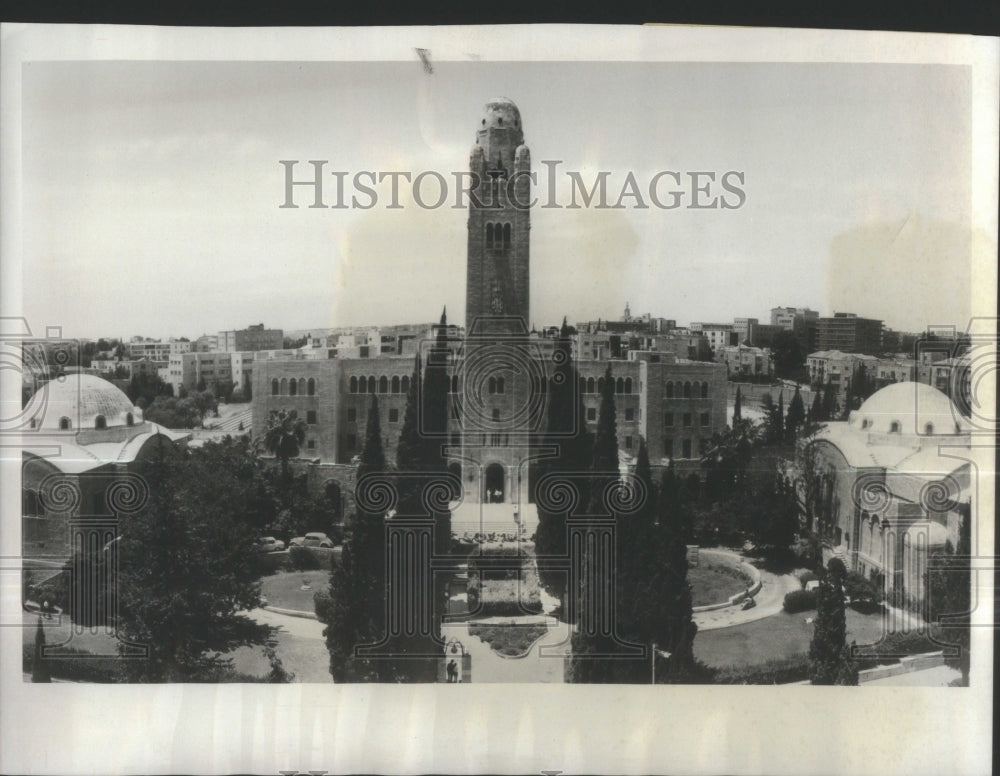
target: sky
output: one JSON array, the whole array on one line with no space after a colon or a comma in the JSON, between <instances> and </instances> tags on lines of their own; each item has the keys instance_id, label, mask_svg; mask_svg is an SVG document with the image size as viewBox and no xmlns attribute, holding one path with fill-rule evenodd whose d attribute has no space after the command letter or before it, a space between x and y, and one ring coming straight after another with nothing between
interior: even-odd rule
<instances>
[{"instance_id":1,"label":"sky","mask_svg":"<svg viewBox=\"0 0 1000 776\"><path fill-rule=\"evenodd\" d=\"M614 199L631 170L642 189L660 171L742 172L745 203L737 209L657 209L534 208L531 213L531 322L537 325L620 317L624 307L685 323L751 316L766 322L774 306L808 306L826 315L844 311L882 319L892 328L914 332L934 323L964 327L970 315L971 213L971 91L969 68L939 65L574 62L440 62L427 74L418 62L91 62L25 62L22 73L23 307L34 328L60 324L65 336L197 336L259 323L288 330L430 321L447 305L450 320L464 320L466 210L418 208L404 184L398 209L387 209L387 183L375 209L311 209L308 191L295 190L299 209L280 208L285 196L283 160L298 160L296 176L311 175L307 160L326 160L326 170L347 171L347 195L357 171L437 171L447 176L467 169L484 103L500 95L517 103L534 168L546 182L542 160L557 161L558 202L569 203L569 170L589 181L605 170Z\"/></svg>"}]
</instances>

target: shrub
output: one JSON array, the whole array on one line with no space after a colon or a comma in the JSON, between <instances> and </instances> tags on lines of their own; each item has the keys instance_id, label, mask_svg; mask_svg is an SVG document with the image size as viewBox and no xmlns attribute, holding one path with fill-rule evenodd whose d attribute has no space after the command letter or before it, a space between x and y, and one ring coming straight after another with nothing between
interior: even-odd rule
<instances>
[{"instance_id":1,"label":"shrub","mask_svg":"<svg viewBox=\"0 0 1000 776\"><path fill-rule=\"evenodd\" d=\"M759 664L748 666L736 666L717 669L714 679L714 684L737 684L758 685L785 684L807 680L809 676L809 660L807 654L783 659L773 659Z\"/></svg>"},{"instance_id":2,"label":"shrub","mask_svg":"<svg viewBox=\"0 0 1000 776\"><path fill-rule=\"evenodd\" d=\"M289 550L289 559L293 567L297 570L315 570L321 568L321 564L318 558L311 552L309 548L298 546L292 546Z\"/></svg>"},{"instance_id":3,"label":"shrub","mask_svg":"<svg viewBox=\"0 0 1000 776\"><path fill-rule=\"evenodd\" d=\"M800 575L799 578L803 590L810 581L816 581L818 578L817 574L812 571L807 570Z\"/></svg>"},{"instance_id":4,"label":"shrub","mask_svg":"<svg viewBox=\"0 0 1000 776\"><path fill-rule=\"evenodd\" d=\"M817 605L817 599L815 590L798 590L786 594L783 604L784 610L789 613L797 613L816 609Z\"/></svg>"},{"instance_id":5,"label":"shrub","mask_svg":"<svg viewBox=\"0 0 1000 776\"><path fill-rule=\"evenodd\" d=\"M851 599L852 604L857 603L864 605L871 605L875 604L880 600L881 596L879 592L873 584L861 574L855 571L851 571L847 575L844 585L845 594Z\"/></svg>"}]
</instances>

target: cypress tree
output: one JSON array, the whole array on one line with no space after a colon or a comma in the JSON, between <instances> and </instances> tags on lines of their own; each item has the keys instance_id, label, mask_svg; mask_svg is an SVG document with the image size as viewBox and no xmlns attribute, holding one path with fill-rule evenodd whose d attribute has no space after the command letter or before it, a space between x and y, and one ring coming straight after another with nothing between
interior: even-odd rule
<instances>
[{"instance_id":1,"label":"cypress tree","mask_svg":"<svg viewBox=\"0 0 1000 776\"><path fill-rule=\"evenodd\" d=\"M847 573L843 562L836 558L832 558L817 591L817 611L813 636L809 651L811 684L816 685L858 685L857 667L852 658L846 640L846 617L843 584Z\"/></svg>"},{"instance_id":2,"label":"cypress tree","mask_svg":"<svg viewBox=\"0 0 1000 776\"><path fill-rule=\"evenodd\" d=\"M423 382L423 416L422 430L426 440L426 457L422 464L427 476L427 486L434 485L436 479L440 487L450 488L447 476L447 460L442 451L447 442L448 400L450 389L450 378L448 374L448 344L446 311L443 310L435 340L429 355ZM435 529L435 549L438 554L447 553L451 545L451 516L450 509L446 508L433 514Z\"/></svg>"},{"instance_id":3,"label":"cypress tree","mask_svg":"<svg viewBox=\"0 0 1000 776\"><path fill-rule=\"evenodd\" d=\"M36 632L33 654L31 680L32 683L51 683L51 675L49 667L44 658L44 647L46 643L43 625L41 616L38 616Z\"/></svg>"},{"instance_id":4,"label":"cypress tree","mask_svg":"<svg viewBox=\"0 0 1000 776\"><path fill-rule=\"evenodd\" d=\"M410 474L422 471L424 466L426 442L420 431L421 371L421 358L418 350L414 358L414 367L410 382L403 422L397 446L396 461L397 472ZM397 515L401 518L420 516L423 509L421 496L422 485L414 476L397 478Z\"/></svg>"},{"instance_id":5,"label":"cypress tree","mask_svg":"<svg viewBox=\"0 0 1000 776\"><path fill-rule=\"evenodd\" d=\"M602 616L614 600L615 592L610 586L614 580L602 577L598 530L598 542L587 541L592 532L583 528L583 554L580 560L581 579L571 581L574 586L573 594L577 596L576 627L572 640L573 657L571 667L574 682L609 682L614 680L613 660L587 656L611 653L616 646L612 634L606 632ZM590 496L588 514L596 517L607 518L608 507L604 502L604 491L609 479L619 476L619 464L616 415L611 367L609 363L601 384L601 400L592 458L593 481ZM616 514L612 514L618 530L616 542L621 540L621 522Z\"/></svg>"},{"instance_id":6,"label":"cypress tree","mask_svg":"<svg viewBox=\"0 0 1000 776\"><path fill-rule=\"evenodd\" d=\"M774 435L775 441L780 443L784 436L785 422L785 417L783 395L783 390L779 392L779 399L776 412L776 420L774 430Z\"/></svg>"},{"instance_id":7,"label":"cypress tree","mask_svg":"<svg viewBox=\"0 0 1000 776\"><path fill-rule=\"evenodd\" d=\"M553 375L549 382L546 431L543 437L545 446L556 448L556 457L542 460L538 467L540 480L548 490L558 483L576 491L578 508L582 511L588 506L587 482L578 474L589 469L593 441L586 425L578 373L572 358L568 326L564 317L553 359L556 365ZM566 512L548 512L541 503L538 510L539 522L535 538L537 555L565 556L566 551ZM540 573L548 586L562 587L558 583L563 573L548 574L541 563ZM573 476L560 477L560 473L577 473Z\"/></svg>"},{"instance_id":8,"label":"cypress tree","mask_svg":"<svg viewBox=\"0 0 1000 776\"><path fill-rule=\"evenodd\" d=\"M790 442L794 441L798 428L805 422L805 415L804 404L797 384L795 392L790 404L786 419L787 437Z\"/></svg>"},{"instance_id":9,"label":"cypress tree","mask_svg":"<svg viewBox=\"0 0 1000 776\"><path fill-rule=\"evenodd\" d=\"M741 391L739 385L737 387L733 417L733 426L742 419L741 407L742 407Z\"/></svg>"},{"instance_id":10,"label":"cypress tree","mask_svg":"<svg viewBox=\"0 0 1000 776\"><path fill-rule=\"evenodd\" d=\"M832 379L828 379L823 391L822 406L822 421L829 421L833 420L836 413L837 405L837 400L836 391L832 383Z\"/></svg>"},{"instance_id":11,"label":"cypress tree","mask_svg":"<svg viewBox=\"0 0 1000 776\"><path fill-rule=\"evenodd\" d=\"M823 417L822 396L822 390L815 390L813 399L809 413L808 420L811 423L816 423L821 422L826 419Z\"/></svg>"},{"instance_id":12,"label":"cypress tree","mask_svg":"<svg viewBox=\"0 0 1000 776\"><path fill-rule=\"evenodd\" d=\"M316 611L318 619L326 625L323 632L330 655L330 670L335 682L378 680L386 668L384 662L353 658L356 647L380 642L385 634L386 571L385 566L386 537L384 512L367 510L363 499L350 525L350 536L343 548L340 563L333 563L328 596L316 595ZM368 476L386 473L387 465L382 440L378 395L373 394L366 427L365 441L356 475L360 484Z\"/></svg>"},{"instance_id":13,"label":"cypress tree","mask_svg":"<svg viewBox=\"0 0 1000 776\"><path fill-rule=\"evenodd\" d=\"M619 516L618 524L617 603L619 634L628 642L644 644L648 652L656 642L660 620L669 614L669 609L661 607L667 597L661 595L662 580L659 575L664 563L662 532L656 526L658 507L657 492L653 481L645 438L641 438L634 475L640 484L638 496L641 500L637 509L629 514ZM616 661L617 680L627 682L643 682L648 680L649 661L641 659Z\"/></svg>"}]
</instances>

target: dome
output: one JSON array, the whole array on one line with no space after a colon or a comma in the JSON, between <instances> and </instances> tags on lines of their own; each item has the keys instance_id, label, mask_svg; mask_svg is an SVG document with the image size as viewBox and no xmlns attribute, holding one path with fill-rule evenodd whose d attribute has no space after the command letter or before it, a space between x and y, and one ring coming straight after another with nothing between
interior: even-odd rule
<instances>
[{"instance_id":1,"label":"dome","mask_svg":"<svg viewBox=\"0 0 1000 776\"><path fill-rule=\"evenodd\" d=\"M968 431L968 423L946 394L926 384L918 382L901 382L886 386L869 397L851 416L850 424L868 432L927 436L934 435L951 435Z\"/></svg>"},{"instance_id":2,"label":"dome","mask_svg":"<svg viewBox=\"0 0 1000 776\"><path fill-rule=\"evenodd\" d=\"M522 128L520 113L513 101L504 97L497 97L489 100L485 105L483 115L479 129L483 130L493 128L512 128L520 132Z\"/></svg>"},{"instance_id":3,"label":"dome","mask_svg":"<svg viewBox=\"0 0 1000 776\"><path fill-rule=\"evenodd\" d=\"M40 428L46 430L90 430L102 427L125 426L141 421L141 412L134 406L125 393L108 381L92 375L80 374L71 374L53 379L41 386L32 398L31 404L37 408L35 417L41 417Z\"/></svg>"}]
</instances>

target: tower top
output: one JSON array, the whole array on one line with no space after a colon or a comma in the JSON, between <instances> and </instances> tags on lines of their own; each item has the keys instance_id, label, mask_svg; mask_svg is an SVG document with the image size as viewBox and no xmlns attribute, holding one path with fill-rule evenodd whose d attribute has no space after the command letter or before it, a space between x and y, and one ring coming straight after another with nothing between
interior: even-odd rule
<instances>
[{"instance_id":1,"label":"tower top","mask_svg":"<svg viewBox=\"0 0 1000 776\"><path fill-rule=\"evenodd\" d=\"M515 145L522 142L523 134L519 109L513 101L505 97L496 97L487 101L484 107L483 114L478 131L481 134L491 130L506 130L516 138Z\"/></svg>"}]
</instances>

